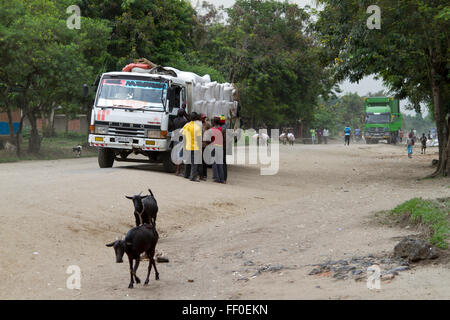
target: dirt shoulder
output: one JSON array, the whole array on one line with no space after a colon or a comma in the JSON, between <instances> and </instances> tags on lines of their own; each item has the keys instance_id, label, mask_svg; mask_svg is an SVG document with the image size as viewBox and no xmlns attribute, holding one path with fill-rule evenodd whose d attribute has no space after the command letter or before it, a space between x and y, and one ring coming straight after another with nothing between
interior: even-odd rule
<instances>
[{"instance_id":1,"label":"dirt shoulder","mask_svg":"<svg viewBox=\"0 0 450 320\"><path fill-rule=\"evenodd\" d=\"M0 241L5 245L1 247L0 275L1 281L0 299L306 299L407 299L416 298L445 299L450 297L449 265L432 265L404 272L390 283L383 283L380 291L367 290L365 282L340 281L308 275L312 264L327 260L392 250L399 236L411 234L409 230L391 228L370 223L373 212L389 209L413 197L433 198L450 195L449 179L419 179L434 170L430 165L436 150L429 148L429 155L416 154L408 160L404 146L376 145L353 145L347 147L336 145L309 145L281 146L280 172L273 176L261 176L257 167L229 166L229 184L195 183L164 173L158 166L120 164L110 169L99 169L95 158L0 164L0 171L2 200ZM158 224L161 238L156 250L164 252L170 259L169 264L157 264L161 280L155 282L152 276L149 287L139 285L133 290L128 289L128 263L115 264L113 250L103 245L126 232L133 224L132 204L123 196L145 191L150 187L157 198L159 207ZM67 290L66 284L68 265L78 265L82 271L81 290ZM143 262L137 274L145 275L147 262Z\"/></svg>"}]
</instances>

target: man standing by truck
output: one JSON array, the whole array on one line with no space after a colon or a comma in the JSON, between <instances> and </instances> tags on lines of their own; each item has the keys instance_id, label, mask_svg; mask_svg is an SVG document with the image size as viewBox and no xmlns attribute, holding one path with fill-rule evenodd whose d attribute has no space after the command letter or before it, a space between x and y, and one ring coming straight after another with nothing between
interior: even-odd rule
<instances>
[{"instance_id":1,"label":"man standing by truck","mask_svg":"<svg viewBox=\"0 0 450 320\"><path fill-rule=\"evenodd\" d=\"M180 108L177 113L177 119L176 117L173 121L173 130L177 130L180 129L180 130L186 125L187 121L184 116L185 110L184 110ZM182 175L181 170L182 163L181 165L181 163L177 165L176 166L176 173L174 173L178 176ZM181 149L179 155L180 158L184 157L183 156L183 152L182 154L183 149ZM175 142L174 146L179 143L180 142Z\"/></svg>"},{"instance_id":2,"label":"man standing by truck","mask_svg":"<svg viewBox=\"0 0 450 320\"><path fill-rule=\"evenodd\" d=\"M350 143L351 129L349 125L347 125L344 129L344 135L345 139L344 141L344 145L348 145L348 147Z\"/></svg>"},{"instance_id":3,"label":"man standing by truck","mask_svg":"<svg viewBox=\"0 0 450 320\"><path fill-rule=\"evenodd\" d=\"M186 161L185 167L184 178L190 178L191 181L199 182L198 176L199 174L199 168L202 163L200 149L202 133L202 128L195 122L200 120L199 116L196 112L192 112L190 116L191 121L184 126L182 130L182 134L184 135L186 143L185 149L187 154L183 157Z\"/></svg>"}]
</instances>

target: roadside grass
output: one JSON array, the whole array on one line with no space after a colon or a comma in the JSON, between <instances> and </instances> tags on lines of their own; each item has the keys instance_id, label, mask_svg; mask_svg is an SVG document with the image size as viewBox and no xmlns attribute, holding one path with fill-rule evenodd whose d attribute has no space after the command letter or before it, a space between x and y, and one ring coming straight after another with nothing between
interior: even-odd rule
<instances>
[{"instance_id":1,"label":"roadside grass","mask_svg":"<svg viewBox=\"0 0 450 320\"><path fill-rule=\"evenodd\" d=\"M87 134L82 134L74 132L62 133L58 133L55 137L47 138L42 138L41 147L39 154L31 154L27 153L29 132L25 131L22 137L22 142L21 146L22 154L20 158L16 156L16 154L12 152L8 152L4 150L0 150L0 163L15 162L25 160L50 160L71 158L75 158L75 155L72 149L79 144L82 146L82 150L81 157L92 157L97 156L97 150L88 146L87 141Z\"/></svg>"},{"instance_id":2,"label":"roadside grass","mask_svg":"<svg viewBox=\"0 0 450 320\"><path fill-rule=\"evenodd\" d=\"M413 198L399 205L391 210L377 212L376 216L381 224L396 225L401 227L410 226L415 227L425 234L429 242L440 248L448 248L448 241L450 238L450 197L446 198L440 198L433 200L427 200L420 198Z\"/></svg>"}]
</instances>

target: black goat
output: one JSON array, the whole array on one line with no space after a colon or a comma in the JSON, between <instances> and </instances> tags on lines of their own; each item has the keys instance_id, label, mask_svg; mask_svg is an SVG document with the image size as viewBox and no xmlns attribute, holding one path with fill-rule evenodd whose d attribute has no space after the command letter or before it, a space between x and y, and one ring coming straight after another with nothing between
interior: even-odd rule
<instances>
[{"instance_id":1,"label":"black goat","mask_svg":"<svg viewBox=\"0 0 450 320\"><path fill-rule=\"evenodd\" d=\"M136 226L144 224L148 224L152 223L156 227L156 220L157 216L158 208L157 202L151 190L149 189L150 194L146 196L136 195L132 197L128 196L124 196L128 199L132 200L134 205L134 213L136 222Z\"/></svg>"},{"instance_id":2,"label":"black goat","mask_svg":"<svg viewBox=\"0 0 450 320\"><path fill-rule=\"evenodd\" d=\"M114 247L117 263L122 263L124 253L126 253L128 257L130 266L130 275L131 279L128 288L133 288L134 278L138 285L140 281L136 274L140 261L140 257L141 253L145 252L149 258L149 263L147 276L144 285L148 285L152 264L155 270L155 280L159 280L159 274L156 267L155 258L154 260L155 249L159 236L154 226L149 224L145 224L129 230L124 240L118 240L105 245L109 247ZM135 264L133 269L133 260L136 260Z\"/></svg>"}]
</instances>

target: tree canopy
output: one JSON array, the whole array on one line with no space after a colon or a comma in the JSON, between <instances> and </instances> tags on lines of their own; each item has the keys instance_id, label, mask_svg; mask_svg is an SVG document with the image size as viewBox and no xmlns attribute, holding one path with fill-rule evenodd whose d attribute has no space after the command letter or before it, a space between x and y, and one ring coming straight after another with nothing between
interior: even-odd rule
<instances>
[{"instance_id":1,"label":"tree canopy","mask_svg":"<svg viewBox=\"0 0 450 320\"><path fill-rule=\"evenodd\" d=\"M315 27L321 37L323 61L328 63L334 74L336 81L348 78L355 82L367 75L375 74L382 78L385 84L400 98L408 98L419 112L421 102L426 104L435 118L440 143L439 147L440 159L437 174L449 174L449 115L450 110L449 59L449 47L448 30L450 30L450 10L446 1L432 0L427 1L417 0L381 0L376 2L381 11L381 29L369 29L366 23L370 15L366 9L373 4L370 0L351 0L347 1L327 0L319 0L323 7Z\"/></svg>"}]
</instances>

